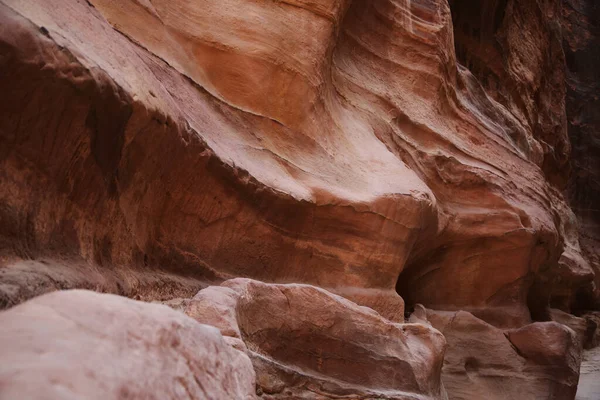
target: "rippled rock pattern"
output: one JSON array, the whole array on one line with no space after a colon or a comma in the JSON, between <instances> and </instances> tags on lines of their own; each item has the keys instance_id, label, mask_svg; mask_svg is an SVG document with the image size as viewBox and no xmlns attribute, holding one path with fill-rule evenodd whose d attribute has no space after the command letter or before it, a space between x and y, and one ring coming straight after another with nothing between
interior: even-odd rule
<instances>
[{"instance_id":1,"label":"rippled rock pattern","mask_svg":"<svg viewBox=\"0 0 600 400\"><path fill-rule=\"evenodd\" d=\"M485 326L481 347L491 348L507 332L526 332L527 343L566 344L553 356L525 356L504 341L505 357L524 356L508 366L534 385L508 384L514 391L573 399L582 347L597 328L583 314L600 309L599 148L598 6L591 0L120 0L0 0L0 307L6 308L55 289L84 288L150 301L180 300L184 310L198 290L239 276L273 284L301 284L315 286L372 309L391 324L399 323L421 303L417 325L429 328L425 310L473 317L468 336ZM463 386L460 396L448 383L449 398L501 397L498 383ZM480 379L481 360L470 366L460 379ZM395 389L441 397L443 390L426 391L404 384ZM243 351L248 341L234 335L228 342ZM458 350L449 339L448 356Z\"/></svg>"}]
</instances>

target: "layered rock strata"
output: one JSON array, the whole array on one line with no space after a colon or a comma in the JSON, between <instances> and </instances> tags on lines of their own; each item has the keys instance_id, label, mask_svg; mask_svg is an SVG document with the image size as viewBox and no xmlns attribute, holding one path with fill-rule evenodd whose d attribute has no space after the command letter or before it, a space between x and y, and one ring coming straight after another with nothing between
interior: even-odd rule
<instances>
[{"instance_id":1,"label":"layered rock strata","mask_svg":"<svg viewBox=\"0 0 600 400\"><path fill-rule=\"evenodd\" d=\"M94 278L84 284L143 298L163 298L195 290L204 283L240 274L277 282L299 281L330 288L397 319L403 303L394 292L395 284L408 300L441 309L484 309L505 324L528 322L527 295L535 277L545 277L535 295L545 303L557 290L567 309L574 290L594 276L581 256L572 215L558 191L547 182L542 171L545 155L533 126L487 94L474 75L455 62L451 10L444 2L414 2L405 7L389 0L377 3L332 1L302 4L241 2L236 8L219 7L220 2L206 2L201 10L187 2L71 2L4 1L3 10L3 89L3 216L9 228L3 232L5 304L35 294L26 281L43 281L38 287L81 285L76 274L19 260L68 259L74 268L94 269ZM258 24L231 11L240 7L254 7L251 14L270 22ZM168 293L153 289L153 281L168 280ZM292 20L304 25L309 32L288 29ZM560 287L543 284L561 275ZM279 45L266 45L267 36ZM174 274L192 278L182 282ZM537 77L535 68L525 76Z\"/></svg>"},{"instance_id":2,"label":"layered rock strata","mask_svg":"<svg viewBox=\"0 0 600 400\"><path fill-rule=\"evenodd\" d=\"M566 58L567 72L567 92L566 103L569 135L573 150L571 159L572 171L567 192L572 207L578 218L582 247L596 274L594 284L582 289L576 307L582 310L600 307L600 281L598 277L600 270L600 210L598 206L600 199L600 118L597 113L600 91L600 6L595 2L587 0L573 1L567 0L562 3L562 21L563 43Z\"/></svg>"},{"instance_id":3,"label":"layered rock strata","mask_svg":"<svg viewBox=\"0 0 600 400\"><path fill-rule=\"evenodd\" d=\"M313 286L296 284L276 285L245 279L234 279L202 290L183 307L183 311L198 322L218 327L231 345L248 353L256 370L257 386L265 399L351 398L417 399L444 399L446 395L441 383L441 372L446 343L440 332L424 324L398 324L385 319L371 309L359 306L345 299Z\"/></svg>"},{"instance_id":4,"label":"layered rock strata","mask_svg":"<svg viewBox=\"0 0 600 400\"><path fill-rule=\"evenodd\" d=\"M298 305L311 293L333 309L322 313L326 320L349 312L393 332L419 302L433 312L461 317L446 333L449 348L444 369L450 398L480 398L485 392L548 396L573 398L580 348L590 336L590 323L575 317L600 307L596 190L596 78L597 8L591 1L327 0L169 0L0 0L0 306L6 308L48 291L78 287L149 300L189 298L201 289L241 275L267 282L230 281L219 289L206 289L218 299L227 291L275 291L291 283L315 285L377 311L377 316L320 290L298 285ZM325 393L342 395L344 385L360 385L361 396L383 395L381 381L395 382L389 390L433 397L443 396L443 390L429 385L436 370L401 352L391 358L407 370L429 371L422 380L400 381L373 367L373 384L365 377L339 375L337 368L314 371L314 354L287 359L263 342L224 333L229 343L267 358L262 367L292 392L315 386ZM233 314L240 334L250 325L243 321L239 293L216 308ZM464 364L458 352L479 340L482 358ZM435 337L423 309L410 329ZM274 294L265 300L251 300L275 314L285 308ZM270 396L283 396L272 382L263 382L259 386ZM394 334L381 347L407 345ZM456 339L454 328L482 333ZM303 371L288 374L281 365L299 365ZM286 330L254 316L270 330ZM347 347L340 347L334 355L345 360ZM538 340L554 354L530 346ZM321 327L318 334L332 335L331 327ZM440 358L441 345L427 359ZM183 309L201 299L183 301Z\"/></svg>"}]
</instances>

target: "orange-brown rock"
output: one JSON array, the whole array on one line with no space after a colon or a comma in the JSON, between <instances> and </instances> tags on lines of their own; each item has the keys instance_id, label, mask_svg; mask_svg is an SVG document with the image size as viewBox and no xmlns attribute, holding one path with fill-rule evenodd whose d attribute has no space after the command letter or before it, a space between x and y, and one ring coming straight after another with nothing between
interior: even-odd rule
<instances>
[{"instance_id":1,"label":"orange-brown rock","mask_svg":"<svg viewBox=\"0 0 600 400\"><path fill-rule=\"evenodd\" d=\"M544 278L534 292L542 307L556 290L568 302L578 287L594 276L580 253L572 215L558 191L548 184L540 167L546 156L535 124L485 94L475 76L455 62L451 10L444 1L414 2L406 8L388 0L375 3L334 1L300 3L240 1L228 8L213 0L200 7L191 2L79 1L4 1L2 42L7 54L2 63L2 98L3 171L2 218L8 222L3 233L5 302L11 304L48 287L82 286L75 272L93 276L86 285L144 298L167 298L189 293L208 282L239 275L280 282L305 282L328 288L372 307L397 320L403 303L394 292L395 285L411 301L442 309L485 309L518 323L528 322L527 295L536 275ZM58 258L74 272L23 263L25 257L52 264ZM522 63L523 79L536 75L545 64ZM551 284L560 265L562 285L555 290ZM33 290L28 281L49 282ZM247 18L236 10L250 6ZM156 289L162 279L170 283L163 289Z\"/></svg>"},{"instance_id":2,"label":"orange-brown rock","mask_svg":"<svg viewBox=\"0 0 600 400\"><path fill-rule=\"evenodd\" d=\"M182 314L162 305L147 304L112 295L77 290L51 293L34 299L0 314L0 399L183 399L255 399L255 375L249 358L243 353L228 346L217 329L198 323Z\"/></svg>"},{"instance_id":3,"label":"orange-brown rock","mask_svg":"<svg viewBox=\"0 0 600 400\"><path fill-rule=\"evenodd\" d=\"M313 286L296 284L267 284L253 280L237 278L202 290L185 305L184 312L199 322L216 326L235 348L247 351L255 367L258 385L265 399L332 399L336 398L369 399L374 398L397 399L442 399L446 396L439 380L445 348L445 340L439 332L427 325L419 324L397 324L385 319L372 310Z\"/></svg>"},{"instance_id":4,"label":"orange-brown rock","mask_svg":"<svg viewBox=\"0 0 600 400\"><path fill-rule=\"evenodd\" d=\"M500 400L535 400L548 398L559 399L574 399L577 388L581 358L581 346L573 330L556 322L536 322L515 330L505 330L499 329L464 311L454 312L443 312L427 310L427 317L431 324L442 332L448 342L448 349L444 361L442 380L450 400L477 400L481 399Z\"/></svg>"},{"instance_id":5,"label":"orange-brown rock","mask_svg":"<svg viewBox=\"0 0 600 400\"><path fill-rule=\"evenodd\" d=\"M201 0L0 0L0 307L6 308L48 291L77 287L175 304L219 326L230 323L226 341L244 351L256 347L273 361L280 353L243 331L253 324L269 323L245 308L256 320L239 322L239 295L219 287L202 292L206 299L187 300L200 289L236 277L249 277L269 283L314 285L377 311L377 325L394 327L419 302L411 329L425 329L427 309L460 316L450 334L449 367L474 342L481 358L459 373L448 392L467 398L500 398L506 393L572 399L580 340L570 343L571 331L550 321L574 327L582 338L583 321L569 315L600 309L600 239L598 213L598 83L598 8L592 0ZM368 383L347 370L348 380L381 393L381 382ZM435 392L401 382L397 389L437 396ZM278 311L281 298L268 296L260 307ZM299 354L281 361L287 366L315 360ZM299 391L298 375L291 374L284 385ZM406 370L430 371L412 358ZM505 334L521 338L522 356ZM487 377L478 366L491 364L495 375ZM553 355L532 346L541 339ZM383 372L372 372L382 380L395 381ZM341 379L333 369L327 379ZM528 387L521 377L532 377Z\"/></svg>"}]
</instances>

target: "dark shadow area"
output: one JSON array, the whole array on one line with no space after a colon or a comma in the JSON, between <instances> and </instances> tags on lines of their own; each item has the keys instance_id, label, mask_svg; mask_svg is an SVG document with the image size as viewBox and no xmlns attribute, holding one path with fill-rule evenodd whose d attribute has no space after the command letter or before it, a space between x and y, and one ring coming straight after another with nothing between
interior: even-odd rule
<instances>
[{"instance_id":1,"label":"dark shadow area","mask_svg":"<svg viewBox=\"0 0 600 400\"><path fill-rule=\"evenodd\" d=\"M487 90L496 91L503 74L502 49L497 38L504 19L507 0L450 0L449 4L451 8L454 32L454 39L457 61L471 71Z\"/></svg>"}]
</instances>

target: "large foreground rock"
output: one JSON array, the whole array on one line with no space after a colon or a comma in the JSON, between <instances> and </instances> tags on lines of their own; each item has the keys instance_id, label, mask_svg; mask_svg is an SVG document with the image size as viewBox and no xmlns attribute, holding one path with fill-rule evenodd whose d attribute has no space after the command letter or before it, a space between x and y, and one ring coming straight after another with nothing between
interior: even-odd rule
<instances>
[{"instance_id":1,"label":"large foreground rock","mask_svg":"<svg viewBox=\"0 0 600 400\"><path fill-rule=\"evenodd\" d=\"M530 326L510 336L523 347L518 352L503 339L507 330L554 317L577 326L581 323L548 307L567 313L600 308L598 172L597 18L593 0L379 0L375 1L325 0L0 0L0 309L53 289L86 288L150 300L190 297L201 288L240 276L278 283L296 282L318 286L374 309L387 319L402 320L404 301L446 311L466 310L493 326L456 319L453 356L480 349L469 363L458 357L455 393L469 389L475 398L570 396L575 378L568 336L556 326ZM421 344L431 333L420 335L418 347L402 336L377 333L379 349L367 348L373 332L402 329L390 323L351 324L351 338L329 326L310 325L311 318L332 318L310 302L337 310L335 315L356 312L304 297L293 325L278 313L289 310L281 297L269 294L242 307L242 295L221 308L236 311L230 344L250 352L259 371L272 371L258 377L268 396L281 396L279 380L303 395L316 387L324 393L375 393L380 396L436 395L434 345ZM581 247L577 220L563 195L571 163L574 167L569 195L585 228ZM282 345L276 331L289 343L307 337L309 353ZM538 338L555 350L552 356L532 345ZM269 311L272 320L260 319L262 310ZM567 129L571 130L573 162ZM334 356L320 359L326 349Z\"/></svg>"},{"instance_id":2,"label":"large foreground rock","mask_svg":"<svg viewBox=\"0 0 600 400\"><path fill-rule=\"evenodd\" d=\"M73 399L160 399L250 399L255 397L254 372L247 356L227 345L216 328L200 324L180 313L161 305L147 304L112 295L77 290L64 292L56 292L36 298L0 314L0 399Z\"/></svg>"},{"instance_id":3,"label":"large foreground rock","mask_svg":"<svg viewBox=\"0 0 600 400\"><path fill-rule=\"evenodd\" d=\"M434 309L492 309L518 324L530 322L527 298L533 280L541 311L551 300L567 312L580 286L590 283L594 274L581 255L573 214L552 182L561 180L568 157L564 100L564 66L556 33L547 24L554 7L511 0L504 11L488 0L474 9L444 0L401 2L328 0L314 1L220 0L191 1L85 0L1 0L0 5L0 88L0 308L53 288L87 287L150 299L190 296L204 285L240 275L271 282L300 282L326 288L399 320L401 305L395 286L410 304L420 302ZM493 52L494 32L484 31L481 46L455 30L481 31L474 23L492 27L497 19L506 35L501 53ZM501 73L488 82L479 71L485 63ZM519 32L527 32L528 41L519 40ZM495 15L484 14L490 8L499 9Z\"/></svg>"},{"instance_id":4,"label":"large foreground rock","mask_svg":"<svg viewBox=\"0 0 600 400\"><path fill-rule=\"evenodd\" d=\"M313 286L296 284L269 284L242 278L228 281L219 287L210 287L199 292L185 307L185 312L200 322L218 326L234 347L247 350L257 372L257 383L267 399L301 399L356 398L413 399L441 399L445 395L440 383L440 374L445 348L445 340L437 330L422 324L399 324L388 321L372 310Z\"/></svg>"}]
</instances>

